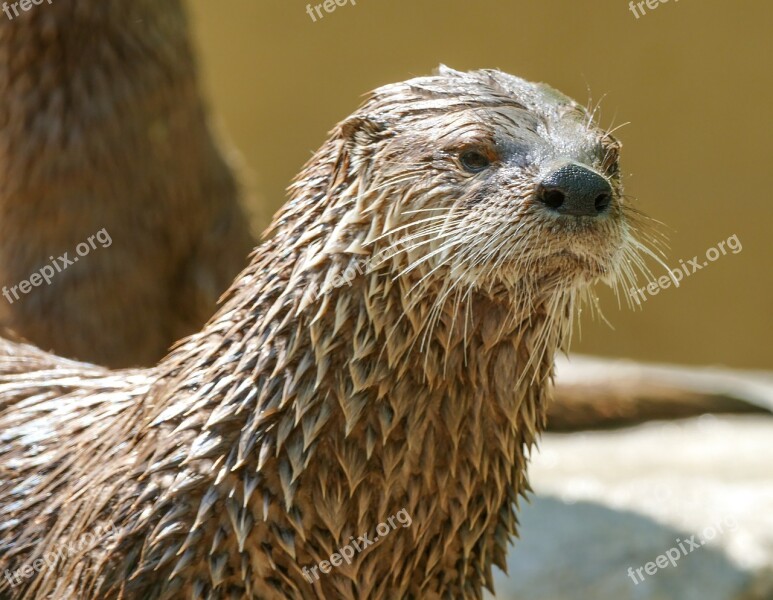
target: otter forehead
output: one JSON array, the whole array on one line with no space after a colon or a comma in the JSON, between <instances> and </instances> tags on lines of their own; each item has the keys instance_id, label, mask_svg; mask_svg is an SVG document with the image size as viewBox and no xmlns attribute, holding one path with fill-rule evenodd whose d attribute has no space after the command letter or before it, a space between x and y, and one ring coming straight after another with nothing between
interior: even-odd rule
<instances>
[{"instance_id":1,"label":"otter forehead","mask_svg":"<svg viewBox=\"0 0 773 600\"><path fill-rule=\"evenodd\" d=\"M615 141L593 123L586 110L570 98L546 84L536 83L496 70L461 72L442 66L435 75L417 78L376 89L359 113L389 125L395 135L392 140L413 154L447 150L470 144L494 144L501 155L510 157L514 164L529 165L539 168L558 159L571 159L597 168Z\"/></svg>"},{"instance_id":2,"label":"otter forehead","mask_svg":"<svg viewBox=\"0 0 773 600\"><path fill-rule=\"evenodd\" d=\"M585 110L572 99L546 84L533 82L496 70L483 70L463 72L441 66L434 75L416 78L376 89L372 94L365 108L386 114L401 113L403 117L417 116L421 113L430 113L438 111L452 111L465 108L482 107L503 107L508 106L524 109L546 121L558 121L573 113L575 117L580 118L585 115Z\"/></svg>"}]
</instances>

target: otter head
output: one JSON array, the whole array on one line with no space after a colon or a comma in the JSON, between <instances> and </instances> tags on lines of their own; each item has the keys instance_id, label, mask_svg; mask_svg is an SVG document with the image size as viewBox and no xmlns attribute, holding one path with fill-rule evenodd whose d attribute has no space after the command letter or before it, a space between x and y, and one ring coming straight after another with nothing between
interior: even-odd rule
<instances>
[{"instance_id":1,"label":"otter head","mask_svg":"<svg viewBox=\"0 0 773 600\"><path fill-rule=\"evenodd\" d=\"M623 258L631 241L629 223L631 213L623 197L618 163L620 143L596 124L586 109L554 89L493 70L464 73L442 67L436 75L378 88L354 115L342 123L338 131L350 179L356 179L356 210L366 211L375 222L366 241L382 253L386 250L423 275L437 268L437 276L481 286L499 283L511 286L528 281L535 285L570 286L600 277L610 281L624 270Z\"/></svg>"},{"instance_id":2,"label":"otter head","mask_svg":"<svg viewBox=\"0 0 773 600\"><path fill-rule=\"evenodd\" d=\"M328 215L330 237L319 244L320 251L357 256L370 271L384 272L423 298L452 299L461 293L520 307L519 315L530 314L542 304L565 314L565 303L572 304L579 291L595 302L588 285L598 280L626 289L634 283L634 269L646 269L639 252L651 252L632 235L642 218L623 197L619 163L620 144L609 132L596 125L592 113L547 85L531 83L493 69L464 73L441 67L437 74L376 89L353 115L341 123L311 165L326 164L326 172L302 173L302 182L321 182L325 189L314 191Z\"/></svg>"}]
</instances>

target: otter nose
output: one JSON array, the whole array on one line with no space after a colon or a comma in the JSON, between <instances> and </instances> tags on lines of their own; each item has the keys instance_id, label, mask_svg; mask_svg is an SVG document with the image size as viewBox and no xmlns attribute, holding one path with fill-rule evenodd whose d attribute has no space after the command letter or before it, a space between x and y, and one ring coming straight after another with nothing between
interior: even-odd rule
<instances>
[{"instance_id":1,"label":"otter nose","mask_svg":"<svg viewBox=\"0 0 773 600\"><path fill-rule=\"evenodd\" d=\"M598 216L606 212L612 201L612 187L605 178L591 170L577 163L568 163L551 171L542 179L537 192L538 199L549 208L561 214L580 216Z\"/></svg>"}]
</instances>

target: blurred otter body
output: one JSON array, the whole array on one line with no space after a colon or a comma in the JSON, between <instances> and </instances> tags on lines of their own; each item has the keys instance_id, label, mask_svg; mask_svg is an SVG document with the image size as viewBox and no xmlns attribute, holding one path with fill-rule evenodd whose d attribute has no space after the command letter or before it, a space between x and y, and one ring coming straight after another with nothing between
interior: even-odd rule
<instances>
[{"instance_id":1,"label":"blurred otter body","mask_svg":"<svg viewBox=\"0 0 773 600\"><path fill-rule=\"evenodd\" d=\"M0 287L0 323L39 346L63 355L113 366L154 364L175 340L200 328L254 244L238 202L239 193L234 179L212 138L199 94L185 15L179 1L117 0L109 2L76 0L39 5L11 20L0 18L0 180ZM64 266L58 257L76 258L76 247L103 229L113 242L108 248L93 243L89 252L50 277L50 286L33 275L47 265Z\"/></svg>"},{"instance_id":2,"label":"blurred otter body","mask_svg":"<svg viewBox=\"0 0 773 600\"><path fill-rule=\"evenodd\" d=\"M201 332L183 341L155 369L115 372L69 363L22 346L0 350L0 464L6 465L0 484L0 568L15 569L48 550L108 524L118 532L10 589L11 597L148 598L481 598L495 564L503 567L507 543L516 531L517 496L527 490L525 454L543 426L554 353L566 338L578 294L596 280L627 278L638 244L629 237L631 212L621 197L616 144L577 104L550 88L495 71L462 73L443 68L439 74L377 89L354 115L339 125L291 186L291 198L274 219L274 236L258 248L249 267L238 276L221 308ZM404 509L413 525L392 531L328 573L316 568L354 538L373 538L376 525Z\"/></svg>"}]
</instances>

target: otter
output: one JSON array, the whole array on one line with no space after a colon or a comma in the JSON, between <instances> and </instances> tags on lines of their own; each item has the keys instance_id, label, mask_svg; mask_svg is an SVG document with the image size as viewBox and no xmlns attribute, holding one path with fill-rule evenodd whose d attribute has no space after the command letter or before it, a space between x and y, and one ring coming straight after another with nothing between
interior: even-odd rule
<instances>
[{"instance_id":1,"label":"otter","mask_svg":"<svg viewBox=\"0 0 773 600\"><path fill-rule=\"evenodd\" d=\"M213 313L217 299L241 269L255 243L240 202L241 190L208 125L208 116L198 88L198 77L185 13L179 0L156 2L129 0L73 0L39 5L11 20L0 15L0 94L3 98L0 118L0 330L9 329L22 338L61 355L115 367L149 366L161 359L173 342L198 330Z\"/></svg>"},{"instance_id":2,"label":"otter","mask_svg":"<svg viewBox=\"0 0 773 600\"><path fill-rule=\"evenodd\" d=\"M642 217L622 194L618 141L596 123L592 113L554 89L494 70L461 72L442 66L436 74L381 87L335 129L289 187L289 199L276 215L270 233L201 331L179 342L154 368L115 371L69 361L8 341L0 351L0 564L14 579L0 583L8 598L481 598L483 588L493 589L491 566L505 567L506 544L516 534L518 498L527 492L526 457L544 425L555 352L566 347L576 306L596 281L629 288L648 240L636 239ZM377 539L377 525L396 513L410 516L411 523ZM338 550L359 540L360 553L343 563Z\"/></svg>"}]
</instances>

